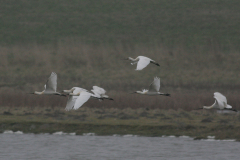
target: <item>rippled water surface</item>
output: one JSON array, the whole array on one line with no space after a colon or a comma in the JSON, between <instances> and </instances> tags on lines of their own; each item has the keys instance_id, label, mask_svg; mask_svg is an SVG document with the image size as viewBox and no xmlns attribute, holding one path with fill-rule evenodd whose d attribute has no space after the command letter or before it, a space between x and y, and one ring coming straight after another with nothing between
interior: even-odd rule
<instances>
[{"instance_id":1,"label":"rippled water surface","mask_svg":"<svg viewBox=\"0 0 240 160\"><path fill-rule=\"evenodd\" d=\"M141 137L128 135L122 136L75 136L74 134L70 135L62 135L54 134L56 135L42 134L37 135L31 134L4 134L0 134L0 160L21 160L31 159L48 160L74 160L78 159L85 160L153 160L165 160L163 159L172 160L194 160L192 159L203 160L210 159L223 160L227 159L236 160L240 160L240 143L232 141L222 141L208 140L196 141L191 138L181 137L178 138L174 137Z\"/></svg>"}]
</instances>

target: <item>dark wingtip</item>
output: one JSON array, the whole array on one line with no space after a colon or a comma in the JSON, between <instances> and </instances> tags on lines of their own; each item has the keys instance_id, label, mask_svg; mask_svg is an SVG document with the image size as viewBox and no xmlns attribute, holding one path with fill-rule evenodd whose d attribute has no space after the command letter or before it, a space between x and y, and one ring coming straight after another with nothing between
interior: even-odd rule
<instances>
[{"instance_id":1,"label":"dark wingtip","mask_svg":"<svg viewBox=\"0 0 240 160\"><path fill-rule=\"evenodd\" d=\"M68 95L56 93L54 95L62 96L66 97Z\"/></svg>"},{"instance_id":2,"label":"dark wingtip","mask_svg":"<svg viewBox=\"0 0 240 160\"><path fill-rule=\"evenodd\" d=\"M154 61L149 61L152 63L160 67L160 65Z\"/></svg>"}]
</instances>

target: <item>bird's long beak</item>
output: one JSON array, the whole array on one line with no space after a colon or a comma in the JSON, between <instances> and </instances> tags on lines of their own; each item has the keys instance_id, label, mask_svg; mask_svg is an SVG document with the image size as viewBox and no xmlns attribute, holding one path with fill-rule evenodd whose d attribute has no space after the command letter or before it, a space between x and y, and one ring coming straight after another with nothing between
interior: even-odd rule
<instances>
[{"instance_id":1,"label":"bird's long beak","mask_svg":"<svg viewBox=\"0 0 240 160\"><path fill-rule=\"evenodd\" d=\"M34 94L34 92L30 93L25 93L28 94Z\"/></svg>"},{"instance_id":2,"label":"bird's long beak","mask_svg":"<svg viewBox=\"0 0 240 160\"><path fill-rule=\"evenodd\" d=\"M137 92L132 92L128 94L133 94Z\"/></svg>"},{"instance_id":3,"label":"bird's long beak","mask_svg":"<svg viewBox=\"0 0 240 160\"><path fill-rule=\"evenodd\" d=\"M110 98L107 99L115 101L113 100L115 99Z\"/></svg>"}]
</instances>

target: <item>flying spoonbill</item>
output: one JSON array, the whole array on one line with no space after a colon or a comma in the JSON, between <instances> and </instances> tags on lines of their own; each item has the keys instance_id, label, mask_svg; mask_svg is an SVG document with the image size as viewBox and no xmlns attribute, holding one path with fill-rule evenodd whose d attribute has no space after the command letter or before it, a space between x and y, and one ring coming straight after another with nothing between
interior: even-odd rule
<instances>
[{"instance_id":1,"label":"flying spoonbill","mask_svg":"<svg viewBox=\"0 0 240 160\"><path fill-rule=\"evenodd\" d=\"M102 88L97 86L93 86L93 89L91 90L94 94L96 96L100 99L98 100L105 100L103 99L114 100L111 98L107 95L106 94L106 90Z\"/></svg>"},{"instance_id":2,"label":"flying spoonbill","mask_svg":"<svg viewBox=\"0 0 240 160\"><path fill-rule=\"evenodd\" d=\"M137 63L137 67L136 70L141 70L146 67L149 63L152 63L158 66L161 66L153 60L147 57L143 56L139 56L135 59L134 59L130 57L129 57L123 60L129 60L133 62L134 63L130 63L133 65Z\"/></svg>"},{"instance_id":3,"label":"flying spoonbill","mask_svg":"<svg viewBox=\"0 0 240 160\"><path fill-rule=\"evenodd\" d=\"M79 108L86 102L91 98L93 98L102 99L93 94L83 89L77 90L76 89L72 92L74 93L69 93L69 96L65 110L68 111L72 109L77 110Z\"/></svg>"},{"instance_id":4,"label":"flying spoonbill","mask_svg":"<svg viewBox=\"0 0 240 160\"><path fill-rule=\"evenodd\" d=\"M105 94L107 92L102 88L97 86L93 86L93 89L91 90L93 93L93 94L88 91L85 89L77 87L73 87L72 89L68 90L63 90L63 92L68 94L69 95L67 103L65 110L70 111L68 110L74 109L76 109L75 110L79 108L86 102L91 98L93 98L101 100L107 99L112 100L114 100Z\"/></svg>"},{"instance_id":5,"label":"flying spoonbill","mask_svg":"<svg viewBox=\"0 0 240 160\"><path fill-rule=\"evenodd\" d=\"M141 90L143 91L136 91L132 93L135 93L140 94L153 96L154 95L160 95L169 96L171 95L167 93L163 93L159 92L160 88L160 78L156 77L155 77L153 81L150 85L148 90L146 89ZM153 90L155 91L152 91Z\"/></svg>"},{"instance_id":6,"label":"flying spoonbill","mask_svg":"<svg viewBox=\"0 0 240 160\"><path fill-rule=\"evenodd\" d=\"M44 86L45 89L41 92L35 91L34 93L30 93L30 94L43 95L43 94L48 95L54 95L67 96L56 91L57 89L57 74L54 72L52 72L45 85Z\"/></svg>"},{"instance_id":7,"label":"flying spoonbill","mask_svg":"<svg viewBox=\"0 0 240 160\"><path fill-rule=\"evenodd\" d=\"M225 96L218 92L215 92L214 95L215 101L213 105L209 106L203 106L203 108L198 108L201 109L214 109L227 110L231 110L237 112L237 110L233 109L232 106L227 104L227 100Z\"/></svg>"},{"instance_id":8,"label":"flying spoonbill","mask_svg":"<svg viewBox=\"0 0 240 160\"><path fill-rule=\"evenodd\" d=\"M63 92L68 94L69 95L68 98L67 104L65 110L68 111L72 109L73 109L75 103L78 97L78 93L82 92L80 91L86 91L87 93L87 90L79 87L73 87L72 89L68 90L63 90ZM74 94L75 95L70 95L70 93Z\"/></svg>"}]
</instances>

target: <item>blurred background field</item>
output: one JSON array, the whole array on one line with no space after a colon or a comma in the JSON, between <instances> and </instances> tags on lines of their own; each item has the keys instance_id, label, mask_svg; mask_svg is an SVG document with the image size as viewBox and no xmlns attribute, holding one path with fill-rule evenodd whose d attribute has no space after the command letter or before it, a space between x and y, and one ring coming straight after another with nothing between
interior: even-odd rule
<instances>
[{"instance_id":1,"label":"blurred background field","mask_svg":"<svg viewBox=\"0 0 240 160\"><path fill-rule=\"evenodd\" d=\"M123 108L182 109L186 111L213 103L213 92L218 91L227 96L229 103L235 108L239 109L239 95L240 83L239 79L240 59L240 32L239 28L240 24L240 2L236 0L228 1L206 0L202 1L172 0L131 1L123 0L112 1L108 0L73 1L51 1L43 0L39 1L23 0L2 0L0 4L0 90L1 99L0 106L11 107L23 106L28 107L65 107L66 101L63 97L34 96L25 94L36 90L42 91L46 80L52 71L58 73L58 90L69 89L74 86L78 86L88 89L95 85L105 88L110 96L114 98L116 102L106 102L98 103L91 101L86 103L86 107L108 108L115 107ZM161 80L161 91L171 93L172 97L146 97L126 94L133 91L148 87L155 76L159 76ZM139 73L134 70L136 66L131 66L129 62L121 60L129 56L134 57L140 55L147 56L157 61L161 66L160 68L150 65Z\"/></svg>"}]
</instances>

